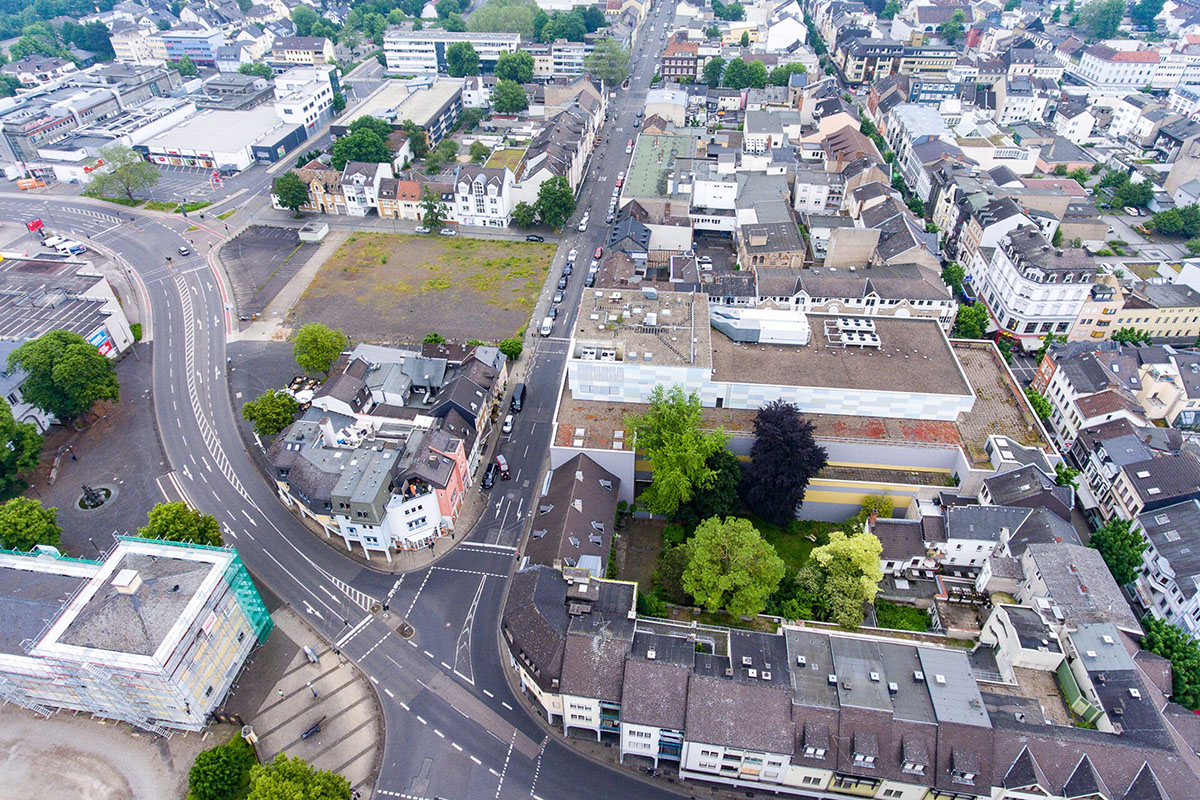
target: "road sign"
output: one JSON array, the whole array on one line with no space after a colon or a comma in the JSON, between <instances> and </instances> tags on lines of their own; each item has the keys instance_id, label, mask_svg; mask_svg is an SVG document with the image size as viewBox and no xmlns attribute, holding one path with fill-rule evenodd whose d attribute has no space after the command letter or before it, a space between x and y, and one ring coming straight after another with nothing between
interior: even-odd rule
<instances>
[{"instance_id":1,"label":"road sign","mask_svg":"<svg viewBox=\"0 0 1200 800\"><path fill-rule=\"evenodd\" d=\"M40 230L44 228L44 224L42 219L38 218L26 223L27 229L31 232L35 232Z\"/></svg>"}]
</instances>

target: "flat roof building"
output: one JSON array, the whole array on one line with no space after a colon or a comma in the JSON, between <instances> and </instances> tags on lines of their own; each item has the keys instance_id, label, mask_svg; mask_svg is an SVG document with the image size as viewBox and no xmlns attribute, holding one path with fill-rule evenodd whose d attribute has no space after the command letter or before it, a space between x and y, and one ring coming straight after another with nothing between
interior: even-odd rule
<instances>
[{"instance_id":1,"label":"flat roof building","mask_svg":"<svg viewBox=\"0 0 1200 800\"><path fill-rule=\"evenodd\" d=\"M150 139L135 148L144 153L152 163L212 168L228 172L240 172L255 163L273 163L304 142L307 136L304 124L281 122L272 106L261 106L241 111L207 110L193 116L176 126Z\"/></svg>"},{"instance_id":2,"label":"flat roof building","mask_svg":"<svg viewBox=\"0 0 1200 800\"><path fill-rule=\"evenodd\" d=\"M330 131L335 138L346 133L352 121L364 115L384 120L398 130L406 121L410 121L426 131L430 147L435 147L452 127L462 109L462 92L464 81L460 78L442 78L426 76L407 81L386 81L360 105L342 115L331 124Z\"/></svg>"}]
</instances>

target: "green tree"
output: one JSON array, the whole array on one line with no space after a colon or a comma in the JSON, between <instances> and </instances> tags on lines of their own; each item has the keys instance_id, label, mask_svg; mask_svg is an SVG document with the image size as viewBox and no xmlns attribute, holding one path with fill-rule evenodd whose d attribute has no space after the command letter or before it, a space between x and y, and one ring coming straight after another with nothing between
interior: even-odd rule
<instances>
[{"instance_id":1,"label":"green tree","mask_svg":"<svg viewBox=\"0 0 1200 800\"><path fill-rule=\"evenodd\" d=\"M482 108L466 108L461 112L455 126L467 132L473 131L485 114Z\"/></svg>"},{"instance_id":2,"label":"green tree","mask_svg":"<svg viewBox=\"0 0 1200 800\"><path fill-rule=\"evenodd\" d=\"M1049 419L1052 413L1052 408L1048 399L1043 395L1031 386L1025 388L1024 392L1027 399L1035 413L1040 419L1044 421Z\"/></svg>"},{"instance_id":3,"label":"green tree","mask_svg":"<svg viewBox=\"0 0 1200 800\"><path fill-rule=\"evenodd\" d=\"M43 438L32 423L17 421L13 416L10 404L0 397L0 496L6 496L18 489L21 484L20 474L36 469L39 462Z\"/></svg>"},{"instance_id":4,"label":"green tree","mask_svg":"<svg viewBox=\"0 0 1200 800\"><path fill-rule=\"evenodd\" d=\"M844 529L854 535L864 532L866 525L872 516L879 518L888 518L893 516L894 510L894 500L889 495L883 494L866 495L858 513L846 521Z\"/></svg>"},{"instance_id":5,"label":"green tree","mask_svg":"<svg viewBox=\"0 0 1200 800\"><path fill-rule=\"evenodd\" d=\"M497 80L506 80L515 82L519 84L525 84L531 82L533 78L534 62L532 55L523 50L500 53L494 71Z\"/></svg>"},{"instance_id":6,"label":"green tree","mask_svg":"<svg viewBox=\"0 0 1200 800\"><path fill-rule=\"evenodd\" d=\"M1129 175L1124 172L1110 169L1106 171L1097 183L1098 187L1103 188L1116 187L1129 182Z\"/></svg>"},{"instance_id":7,"label":"green tree","mask_svg":"<svg viewBox=\"0 0 1200 800\"><path fill-rule=\"evenodd\" d=\"M219 524L213 516L192 509L184 502L158 503L148 512L148 525L138 529L139 537L176 542L181 542L220 547L222 543Z\"/></svg>"},{"instance_id":8,"label":"green tree","mask_svg":"<svg viewBox=\"0 0 1200 800\"><path fill-rule=\"evenodd\" d=\"M339 329L332 329L320 323L310 323L301 327L295 335L293 350L294 357L298 365L307 373L328 372L341 354L349 348L349 338Z\"/></svg>"},{"instance_id":9,"label":"green tree","mask_svg":"<svg viewBox=\"0 0 1200 800\"><path fill-rule=\"evenodd\" d=\"M539 188L535 209L542 223L556 229L560 228L570 217L576 209L576 200L567 179L561 175L544 181Z\"/></svg>"},{"instance_id":10,"label":"green tree","mask_svg":"<svg viewBox=\"0 0 1200 800\"><path fill-rule=\"evenodd\" d=\"M274 180L272 188L272 192L284 208L292 210L297 218L301 217L299 209L309 201L309 194L308 187L302 179L293 171L288 171Z\"/></svg>"},{"instance_id":11,"label":"green tree","mask_svg":"<svg viewBox=\"0 0 1200 800\"><path fill-rule=\"evenodd\" d=\"M703 31L707 39L718 39L721 35L720 29L717 25L711 25Z\"/></svg>"},{"instance_id":12,"label":"green tree","mask_svg":"<svg viewBox=\"0 0 1200 800\"><path fill-rule=\"evenodd\" d=\"M1065 164L1057 164L1052 171L1055 176L1067 176L1067 168Z\"/></svg>"},{"instance_id":13,"label":"green tree","mask_svg":"<svg viewBox=\"0 0 1200 800\"><path fill-rule=\"evenodd\" d=\"M956 318L952 331L952 337L968 339L983 339L989 320L988 312L979 302L974 305L959 305Z\"/></svg>"},{"instance_id":14,"label":"green tree","mask_svg":"<svg viewBox=\"0 0 1200 800\"><path fill-rule=\"evenodd\" d=\"M441 227L445 218L447 211L445 203L440 198L427 184L423 189L420 203L422 208L422 221L425 227L434 230Z\"/></svg>"},{"instance_id":15,"label":"green tree","mask_svg":"<svg viewBox=\"0 0 1200 800\"><path fill-rule=\"evenodd\" d=\"M1042 343L1035 355L1035 358L1039 363L1052 346L1059 343L1065 343L1068 338L1064 335L1050 333L1041 338Z\"/></svg>"},{"instance_id":16,"label":"green tree","mask_svg":"<svg viewBox=\"0 0 1200 800\"><path fill-rule=\"evenodd\" d=\"M1142 561L1141 555L1147 545L1139 531L1131 529L1130 520L1114 518L1091 535L1089 546L1099 551L1117 583L1123 586L1132 582Z\"/></svg>"},{"instance_id":17,"label":"green tree","mask_svg":"<svg viewBox=\"0 0 1200 800\"><path fill-rule=\"evenodd\" d=\"M241 410L243 418L253 423L255 433L261 436L274 436L290 425L299 410L299 405L291 394L282 390L268 390L253 400L245 402Z\"/></svg>"},{"instance_id":18,"label":"green tree","mask_svg":"<svg viewBox=\"0 0 1200 800\"><path fill-rule=\"evenodd\" d=\"M270 80L274 77L273 71L269 65L260 62L239 65L238 73L245 75L255 75L265 79Z\"/></svg>"},{"instance_id":19,"label":"green tree","mask_svg":"<svg viewBox=\"0 0 1200 800\"><path fill-rule=\"evenodd\" d=\"M772 545L765 541L749 520L733 517L714 517L701 522L687 544L688 564L682 575L682 588L711 613L723 608L734 616L752 616L761 612L785 575L785 566Z\"/></svg>"},{"instance_id":20,"label":"green tree","mask_svg":"<svg viewBox=\"0 0 1200 800\"><path fill-rule=\"evenodd\" d=\"M447 66L447 73L452 77L473 76L479 74L480 58L472 44L468 41L462 41L453 43L446 47L445 55ZM449 2L457 4L456 0L440 0L440 2Z\"/></svg>"},{"instance_id":21,"label":"green tree","mask_svg":"<svg viewBox=\"0 0 1200 800\"><path fill-rule=\"evenodd\" d=\"M448 17L452 14L457 14L462 10L458 0L437 0L435 7L438 17L444 19Z\"/></svg>"},{"instance_id":22,"label":"green tree","mask_svg":"<svg viewBox=\"0 0 1200 800\"><path fill-rule=\"evenodd\" d=\"M284 753L279 753L272 762L255 766L250 772L250 791L246 800L351 800L351 789L349 782L339 775L328 771L318 771L299 757L288 758Z\"/></svg>"},{"instance_id":23,"label":"green tree","mask_svg":"<svg viewBox=\"0 0 1200 800\"><path fill-rule=\"evenodd\" d=\"M1108 39L1114 36L1126 11L1125 0L1093 0L1081 8L1079 12L1079 24L1088 29L1094 39Z\"/></svg>"},{"instance_id":24,"label":"green tree","mask_svg":"<svg viewBox=\"0 0 1200 800\"><path fill-rule=\"evenodd\" d=\"M630 60L631 56L630 51L622 47L614 40L610 38L603 38L596 43L592 53L584 57L584 69L594 78L602 80L605 86L612 87L621 84L629 74Z\"/></svg>"},{"instance_id":25,"label":"green tree","mask_svg":"<svg viewBox=\"0 0 1200 800\"><path fill-rule=\"evenodd\" d=\"M517 337L510 337L502 340L499 344L498 347L502 354L510 361L514 361L518 360L523 350L523 342L521 338Z\"/></svg>"},{"instance_id":26,"label":"green tree","mask_svg":"<svg viewBox=\"0 0 1200 800\"><path fill-rule=\"evenodd\" d=\"M525 110L528 106L528 97L523 87L514 81L506 80L499 80L494 88L491 97L491 106L500 114L514 114Z\"/></svg>"},{"instance_id":27,"label":"green tree","mask_svg":"<svg viewBox=\"0 0 1200 800\"><path fill-rule=\"evenodd\" d=\"M791 75L796 74L806 74L806 69L801 63L792 63L779 66L771 70L768 76L768 84L775 86L787 86Z\"/></svg>"},{"instance_id":28,"label":"green tree","mask_svg":"<svg viewBox=\"0 0 1200 800\"><path fill-rule=\"evenodd\" d=\"M1184 244L1190 255L1196 255L1200 254L1200 237L1196 237L1189 240Z\"/></svg>"},{"instance_id":29,"label":"green tree","mask_svg":"<svg viewBox=\"0 0 1200 800\"><path fill-rule=\"evenodd\" d=\"M716 18L728 21L738 21L744 19L744 8L741 3L735 1L726 5L720 0L713 0L713 13Z\"/></svg>"},{"instance_id":30,"label":"green tree","mask_svg":"<svg viewBox=\"0 0 1200 800\"><path fill-rule=\"evenodd\" d=\"M535 0L489 0L482 7L472 12L467 20L468 27L471 31L484 32L519 32L524 41L540 41L541 28L549 20L549 16L539 8Z\"/></svg>"},{"instance_id":31,"label":"green tree","mask_svg":"<svg viewBox=\"0 0 1200 800\"><path fill-rule=\"evenodd\" d=\"M725 59L719 56L714 56L704 65L702 73L703 82L710 87L719 87L721 79L726 62Z\"/></svg>"},{"instance_id":32,"label":"green tree","mask_svg":"<svg viewBox=\"0 0 1200 800\"><path fill-rule=\"evenodd\" d=\"M888 0L879 15L880 19L888 20L894 18L901 8L898 0Z\"/></svg>"},{"instance_id":33,"label":"green tree","mask_svg":"<svg viewBox=\"0 0 1200 800\"><path fill-rule=\"evenodd\" d=\"M1155 17L1162 11L1164 4L1164 0L1141 0L1130 7L1130 16L1134 25L1138 25L1145 26L1151 30L1156 27Z\"/></svg>"},{"instance_id":34,"label":"green tree","mask_svg":"<svg viewBox=\"0 0 1200 800\"><path fill-rule=\"evenodd\" d=\"M1113 332L1110 337L1113 341L1130 344L1135 346L1140 344L1151 345L1153 342L1149 333L1134 327L1122 327Z\"/></svg>"},{"instance_id":35,"label":"green tree","mask_svg":"<svg viewBox=\"0 0 1200 800\"><path fill-rule=\"evenodd\" d=\"M174 65L174 69L183 77L193 77L198 75L199 70L188 55L184 54L179 61Z\"/></svg>"},{"instance_id":36,"label":"green tree","mask_svg":"<svg viewBox=\"0 0 1200 800\"><path fill-rule=\"evenodd\" d=\"M801 580L810 580L819 588L817 593L823 610L828 619L846 628L856 628L863 622L863 604L873 602L883 576L880 563L881 543L873 534L865 533L848 536L839 530L830 534L829 543L814 548L802 572L807 574Z\"/></svg>"},{"instance_id":37,"label":"green tree","mask_svg":"<svg viewBox=\"0 0 1200 800\"><path fill-rule=\"evenodd\" d=\"M948 44L953 44L962 37L966 18L965 14L961 9L957 9L952 15L950 19L942 23L938 27L938 31L942 39Z\"/></svg>"},{"instance_id":38,"label":"green tree","mask_svg":"<svg viewBox=\"0 0 1200 800\"><path fill-rule=\"evenodd\" d=\"M540 36L541 42L552 42L562 38L570 41L583 42L587 32L587 25L581 14L556 11L551 15L549 20L543 25Z\"/></svg>"},{"instance_id":39,"label":"green tree","mask_svg":"<svg viewBox=\"0 0 1200 800\"><path fill-rule=\"evenodd\" d=\"M425 335L422 341L425 344L446 344L446 338L439 333L435 332L432 332Z\"/></svg>"},{"instance_id":40,"label":"green tree","mask_svg":"<svg viewBox=\"0 0 1200 800\"><path fill-rule=\"evenodd\" d=\"M411 120L406 120L401 124L401 129L407 134L409 143L413 158L418 159L424 157L428 151L428 137L424 129L417 125Z\"/></svg>"},{"instance_id":41,"label":"green tree","mask_svg":"<svg viewBox=\"0 0 1200 800\"><path fill-rule=\"evenodd\" d=\"M1062 247L1064 236L1061 227L1056 227L1053 235L1051 239L1052 246L1057 247Z\"/></svg>"},{"instance_id":42,"label":"green tree","mask_svg":"<svg viewBox=\"0 0 1200 800\"><path fill-rule=\"evenodd\" d=\"M305 5L299 5L291 11L291 19L295 27L296 36L310 36L313 26L321 20L317 13L310 7Z\"/></svg>"},{"instance_id":43,"label":"green tree","mask_svg":"<svg viewBox=\"0 0 1200 800\"><path fill-rule=\"evenodd\" d=\"M95 347L76 334L58 329L26 342L11 353L8 360L9 370L19 369L28 374L21 389L25 400L64 423L88 411L100 400L119 401L119 385L111 360L99 353Z\"/></svg>"},{"instance_id":44,"label":"green tree","mask_svg":"<svg viewBox=\"0 0 1200 800\"><path fill-rule=\"evenodd\" d=\"M448 16L443 22L442 26L444 30L451 32L464 32L468 29L466 22L460 14L454 13Z\"/></svg>"},{"instance_id":45,"label":"green tree","mask_svg":"<svg viewBox=\"0 0 1200 800\"><path fill-rule=\"evenodd\" d=\"M743 476L741 463L737 457L727 449L717 450L707 461L706 465L713 474L713 479L707 487L697 489L689 500L678 507L677 516L689 527L694 527L703 520L713 517L723 517L736 513L740 504L739 490Z\"/></svg>"},{"instance_id":46,"label":"green tree","mask_svg":"<svg viewBox=\"0 0 1200 800\"><path fill-rule=\"evenodd\" d=\"M1112 198L1113 205L1124 207L1146 208L1153 199L1153 187L1148 180L1136 183L1129 181L1115 189Z\"/></svg>"},{"instance_id":47,"label":"green tree","mask_svg":"<svg viewBox=\"0 0 1200 800\"><path fill-rule=\"evenodd\" d=\"M1085 168L1078 168L1067 173L1067 177L1074 180L1082 186L1086 185L1090 176L1089 170Z\"/></svg>"},{"instance_id":48,"label":"green tree","mask_svg":"<svg viewBox=\"0 0 1200 800\"><path fill-rule=\"evenodd\" d=\"M1055 465L1055 484L1061 486L1070 486L1074 488L1078 488L1078 482L1079 470L1069 466L1064 462L1060 462Z\"/></svg>"},{"instance_id":49,"label":"green tree","mask_svg":"<svg viewBox=\"0 0 1200 800\"><path fill-rule=\"evenodd\" d=\"M342 170L349 161L372 163L390 163L394 155L386 141L372 130L361 130L338 137L333 146L332 151L331 165L334 170Z\"/></svg>"},{"instance_id":50,"label":"green tree","mask_svg":"<svg viewBox=\"0 0 1200 800\"><path fill-rule=\"evenodd\" d=\"M668 545L660 552L653 575L654 592L666 601L677 604L692 605L694 600L683 587L683 575L689 564L689 551L686 545Z\"/></svg>"},{"instance_id":51,"label":"green tree","mask_svg":"<svg viewBox=\"0 0 1200 800\"><path fill-rule=\"evenodd\" d=\"M135 193L150 190L159 180L162 174L139 153L120 144L99 148L98 154L104 163L103 169L93 173L84 193L93 197L123 197L131 201L135 199Z\"/></svg>"},{"instance_id":52,"label":"green tree","mask_svg":"<svg viewBox=\"0 0 1200 800\"><path fill-rule=\"evenodd\" d=\"M626 416L626 427L634 432L636 449L649 460L653 474L651 486L642 493L641 501L646 508L656 514L673 515L682 503L689 501L696 491L711 486L715 476L708 464L709 457L725 447L726 437L723 431L703 432L700 400L696 394L686 394L681 386L675 385L668 390L660 385L653 390L649 407L645 413Z\"/></svg>"},{"instance_id":53,"label":"green tree","mask_svg":"<svg viewBox=\"0 0 1200 800\"><path fill-rule=\"evenodd\" d=\"M525 229L533 226L535 220L536 210L534 206L525 201L520 201L513 209L511 216L513 224L520 228Z\"/></svg>"},{"instance_id":54,"label":"green tree","mask_svg":"<svg viewBox=\"0 0 1200 800\"><path fill-rule=\"evenodd\" d=\"M487 160L492 150L481 141L476 140L470 145L469 152L472 161L476 163L482 163Z\"/></svg>"},{"instance_id":55,"label":"green tree","mask_svg":"<svg viewBox=\"0 0 1200 800\"><path fill-rule=\"evenodd\" d=\"M6 549L24 552L31 550L38 545L60 546L61 529L57 522L57 507L45 508L39 500L17 496L0 505L0 546Z\"/></svg>"},{"instance_id":56,"label":"green tree","mask_svg":"<svg viewBox=\"0 0 1200 800\"><path fill-rule=\"evenodd\" d=\"M965 268L961 266L958 262L952 261L946 263L943 267L941 273L941 277L943 281L953 292L956 295L961 293L963 280L965 277Z\"/></svg>"},{"instance_id":57,"label":"green tree","mask_svg":"<svg viewBox=\"0 0 1200 800\"><path fill-rule=\"evenodd\" d=\"M1200 207L1194 204L1180 208L1176 208L1161 212L1155 214L1147 224L1150 227L1165 235L1175 235L1189 237L1200 236Z\"/></svg>"},{"instance_id":58,"label":"green tree","mask_svg":"<svg viewBox=\"0 0 1200 800\"><path fill-rule=\"evenodd\" d=\"M769 522L784 525L795 519L797 508L802 504L808 484L827 464L826 450L817 444L813 435L815 428L812 422L803 418L794 404L777 399L760 408L754 419L755 440L750 453L750 461L745 470L744 493L747 505L760 517Z\"/></svg>"},{"instance_id":59,"label":"green tree","mask_svg":"<svg viewBox=\"0 0 1200 800\"><path fill-rule=\"evenodd\" d=\"M332 110L335 114L339 113L345 109L347 104L344 94L340 92L334 92L331 101L331 106Z\"/></svg>"},{"instance_id":60,"label":"green tree","mask_svg":"<svg viewBox=\"0 0 1200 800\"><path fill-rule=\"evenodd\" d=\"M741 47L746 48L750 47L750 40L748 31L743 31L739 43Z\"/></svg>"},{"instance_id":61,"label":"green tree","mask_svg":"<svg viewBox=\"0 0 1200 800\"><path fill-rule=\"evenodd\" d=\"M241 737L237 736L226 743L201 751L196 757L188 775L189 800L232 800L243 795L248 790L250 769L257 763L253 747Z\"/></svg>"},{"instance_id":62,"label":"green tree","mask_svg":"<svg viewBox=\"0 0 1200 800\"><path fill-rule=\"evenodd\" d=\"M1171 663L1173 683L1171 699L1189 709L1194 710L1200 709L1200 642L1170 623L1148 615L1141 620L1145 634L1141 641L1143 648L1168 659Z\"/></svg>"},{"instance_id":63,"label":"green tree","mask_svg":"<svg viewBox=\"0 0 1200 800\"><path fill-rule=\"evenodd\" d=\"M766 66L760 61L747 62L738 58L729 61L724 70L722 82L725 87L734 89L753 88L761 88L765 87L767 80Z\"/></svg>"}]
</instances>

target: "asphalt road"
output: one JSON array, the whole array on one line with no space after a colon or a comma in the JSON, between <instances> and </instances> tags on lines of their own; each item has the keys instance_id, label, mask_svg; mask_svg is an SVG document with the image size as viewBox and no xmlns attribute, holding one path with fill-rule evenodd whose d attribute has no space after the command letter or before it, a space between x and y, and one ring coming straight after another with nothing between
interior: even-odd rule
<instances>
[{"instance_id":1,"label":"asphalt road","mask_svg":"<svg viewBox=\"0 0 1200 800\"><path fill-rule=\"evenodd\" d=\"M551 416L565 365L566 339L558 336L538 340L527 375L528 404L502 446L514 477L492 489L489 508L464 542L433 566L399 576L361 567L320 542L289 511L243 451L225 381L225 344L235 310L212 266L203 255L178 256L187 225L221 225L212 219L151 216L72 198L35 198L0 192L0 218L22 222L40 215L53 231L68 231L110 252L137 277L153 338L152 365L157 428L172 472L159 480L166 494L215 515L257 581L301 613L323 635L370 677L384 709L385 741L375 796L383 798L506 798L675 797L663 783L648 783L587 759L550 737L520 708L503 675L497 622L527 515L536 499L552 431ZM599 149L580 193L580 210L597 205L590 231L566 238L555 260L560 267L570 246L580 247L580 261L605 240L608 228L601 223L616 173L628 165L620 142L609 158ZM647 21L629 91L619 92L605 132L623 142L644 99L660 46L666 12ZM581 296L586 268L573 274L557 331L566 331ZM247 184L246 201L255 201L270 180L261 169ZM401 614L417 629L406 641L394 629ZM386 616L367 613L373 603L387 601L391 612Z\"/></svg>"}]
</instances>

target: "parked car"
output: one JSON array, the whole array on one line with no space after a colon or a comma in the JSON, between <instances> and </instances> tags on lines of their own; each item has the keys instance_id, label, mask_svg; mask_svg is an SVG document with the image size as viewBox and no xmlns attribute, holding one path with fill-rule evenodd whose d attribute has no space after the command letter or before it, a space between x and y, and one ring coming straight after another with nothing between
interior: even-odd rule
<instances>
[{"instance_id":1,"label":"parked car","mask_svg":"<svg viewBox=\"0 0 1200 800\"><path fill-rule=\"evenodd\" d=\"M580 232L586 232L590 219L586 213L581 219L576 229Z\"/></svg>"},{"instance_id":2,"label":"parked car","mask_svg":"<svg viewBox=\"0 0 1200 800\"><path fill-rule=\"evenodd\" d=\"M635 119L633 126L635 129L640 127L641 120L639 119Z\"/></svg>"},{"instance_id":3,"label":"parked car","mask_svg":"<svg viewBox=\"0 0 1200 800\"><path fill-rule=\"evenodd\" d=\"M594 272L598 270L599 266L599 260L593 260L589 266L589 272Z\"/></svg>"},{"instance_id":4,"label":"parked car","mask_svg":"<svg viewBox=\"0 0 1200 800\"><path fill-rule=\"evenodd\" d=\"M620 189L623 185L623 177L619 176L616 180L614 186L615 184L616 189Z\"/></svg>"},{"instance_id":5,"label":"parked car","mask_svg":"<svg viewBox=\"0 0 1200 800\"><path fill-rule=\"evenodd\" d=\"M442 228L439 233L444 236L458 236L457 230L450 228Z\"/></svg>"},{"instance_id":6,"label":"parked car","mask_svg":"<svg viewBox=\"0 0 1200 800\"><path fill-rule=\"evenodd\" d=\"M191 254L191 250L186 246L182 246L178 248L178 253L182 256L187 256Z\"/></svg>"},{"instance_id":7,"label":"parked car","mask_svg":"<svg viewBox=\"0 0 1200 800\"><path fill-rule=\"evenodd\" d=\"M511 409L514 413L520 413L522 409L526 393L526 385L522 382L515 385L510 405Z\"/></svg>"},{"instance_id":8,"label":"parked car","mask_svg":"<svg viewBox=\"0 0 1200 800\"><path fill-rule=\"evenodd\" d=\"M428 234L431 232L429 228L425 226L418 226L413 229L416 234Z\"/></svg>"},{"instance_id":9,"label":"parked car","mask_svg":"<svg viewBox=\"0 0 1200 800\"><path fill-rule=\"evenodd\" d=\"M572 273L573 269L572 264L568 263L563 268L561 274L563 278L569 278Z\"/></svg>"},{"instance_id":10,"label":"parked car","mask_svg":"<svg viewBox=\"0 0 1200 800\"><path fill-rule=\"evenodd\" d=\"M507 434L511 433L513 429L515 419L513 414L508 414L505 419L502 426L502 433Z\"/></svg>"},{"instance_id":11,"label":"parked car","mask_svg":"<svg viewBox=\"0 0 1200 800\"><path fill-rule=\"evenodd\" d=\"M629 139L627 143L625 152L630 155L633 151L634 145L634 139Z\"/></svg>"},{"instance_id":12,"label":"parked car","mask_svg":"<svg viewBox=\"0 0 1200 800\"><path fill-rule=\"evenodd\" d=\"M592 272L589 272L585 279L584 285L589 288L594 287L596 278L596 273Z\"/></svg>"},{"instance_id":13,"label":"parked car","mask_svg":"<svg viewBox=\"0 0 1200 800\"><path fill-rule=\"evenodd\" d=\"M578 255L578 249L572 248L569 252L567 256L567 263L573 263L576 259Z\"/></svg>"},{"instance_id":14,"label":"parked car","mask_svg":"<svg viewBox=\"0 0 1200 800\"><path fill-rule=\"evenodd\" d=\"M598 246L594 252L594 259L598 260L602 257L603 253L603 246Z\"/></svg>"},{"instance_id":15,"label":"parked car","mask_svg":"<svg viewBox=\"0 0 1200 800\"><path fill-rule=\"evenodd\" d=\"M499 476L501 480L509 480L511 476L506 459L503 455L496 455L495 464L498 470Z\"/></svg>"},{"instance_id":16,"label":"parked car","mask_svg":"<svg viewBox=\"0 0 1200 800\"><path fill-rule=\"evenodd\" d=\"M561 276L557 283L557 288L561 290L566 289L568 282L568 278L565 276Z\"/></svg>"},{"instance_id":17,"label":"parked car","mask_svg":"<svg viewBox=\"0 0 1200 800\"><path fill-rule=\"evenodd\" d=\"M562 302L564 298L563 292L561 290L557 290L553 297L553 303L558 304Z\"/></svg>"},{"instance_id":18,"label":"parked car","mask_svg":"<svg viewBox=\"0 0 1200 800\"><path fill-rule=\"evenodd\" d=\"M612 214L610 210L610 213L606 216L605 221L606 224L610 224L614 221L614 217L613 212Z\"/></svg>"},{"instance_id":19,"label":"parked car","mask_svg":"<svg viewBox=\"0 0 1200 800\"><path fill-rule=\"evenodd\" d=\"M492 488L496 480L499 469L496 463L492 463L488 467L483 477L481 484L481 490L486 490Z\"/></svg>"},{"instance_id":20,"label":"parked car","mask_svg":"<svg viewBox=\"0 0 1200 800\"><path fill-rule=\"evenodd\" d=\"M618 182L623 181L623 180L626 176L626 172L623 170L618 173L617 178ZM620 185L620 183L617 184Z\"/></svg>"},{"instance_id":21,"label":"parked car","mask_svg":"<svg viewBox=\"0 0 1200 800\"><path fill-rule=\"evenodd\" d=\"M1123 210L1127 215L1135 217L1141 215L1138 209L1131 207L1125 207Z\"/></svg>"},{"instance_id":22,"label":"parked car","mask_svg":"<svg viewBox=\"0 0 1200 800\"><path fill-rule=\"evenodd\" d=\"M558 313L558 308L552 305L548 310L547 317L552 320L556 320Z\"/></svg>"},{"instance_id":23,"label":"parked car","mask_svg":"<svg viewBox=\"0 0 1200 800\"><path fill-rule=\"evenodd\" d=\"M526 242L543 242L546 240L542 236L534 234L530 234L526 236Z\"/></svg>"}]
</instances>

